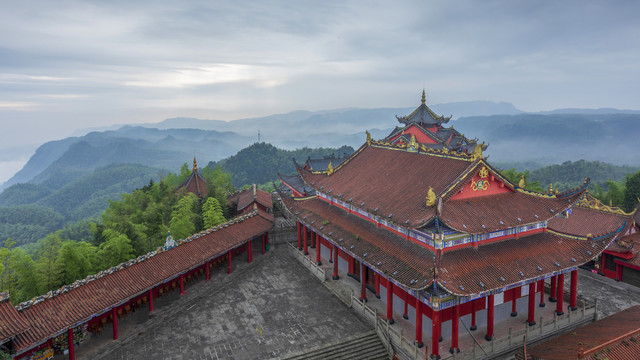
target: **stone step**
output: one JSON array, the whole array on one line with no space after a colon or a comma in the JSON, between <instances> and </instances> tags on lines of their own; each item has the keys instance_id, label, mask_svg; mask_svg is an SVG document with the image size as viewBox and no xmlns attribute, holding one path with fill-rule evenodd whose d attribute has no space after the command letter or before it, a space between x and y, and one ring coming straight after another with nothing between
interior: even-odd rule
<instances>
[{"instance_id":1,"label":"stone step","mask_svg":"<svg viewBox=\"0 0 640 360\"><path fill-rule=\"evenodd\" d=\"M329 359L360 360L380 359L381 360L389 358L386 349L378 337L375 331L357 335L338 342L324 345L291 355L283 359L290 360L312 360L316 359L321 360Z\"/></svg>"}]
</instances>

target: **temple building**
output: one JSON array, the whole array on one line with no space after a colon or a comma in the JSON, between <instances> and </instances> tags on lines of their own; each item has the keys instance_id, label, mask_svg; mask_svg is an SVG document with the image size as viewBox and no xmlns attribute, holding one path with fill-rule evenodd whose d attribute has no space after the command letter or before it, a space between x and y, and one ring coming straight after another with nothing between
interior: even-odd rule
<instances>
[{"instance_id":1,"label":"temple building","mask_svg":"<svg viewBox=\"0 0 640 360\"><path fill-rule=\"evenodd\" d=\"M587 178L583 185L563 193L538 193L525 190L524 179L515 185L488 163L482 153L486 146L457 135L451 128L446 137L440 125L449 119L438 117L426 107L423 94L422 105L407 117L399 118L406 126L378 142L367 133L366 142L351 156L338 165L321 172L297 166L298 176L280 176L290 192L281 195L283 207L298 221L298 249L307 254L309 245L316 245L316 263L333 259L333 278L338 280L340 271L361 282L360 300L367 301L368 291L382 297L386 305L386 318L391 324L400 313L406 320L412 313L416 343L421 347L426 337L431 337L431 357L440 358L440 339L450 339L450 352L459 352L458 337L467 331L459 325L463 319L472 332L483 326L486 341L494 339L494 327L507 318L525 311L529 327L536 324L536 309L545 306L545 280L549 281L549 298L558 316L577 309L577 266L596 259L611 244L630 232L633 224L632 215L601 211L591 206ZM570 284L568 296L564 297L565 280Z\"/></svg>"},{"instance_id":2,"label":"temple building","mask_svg":"<svg viewBox=\"0 0 640 360\"><path fill-rule=\"evenodd\" d=\"M640 287L640 254L637 253L640 248L640 202L637 206L633 215L632 225L627 233L604 251L598 265L600 273L610 278L621 281ZM605 211L623 216L628 215L621 210L600 204L592 204L601 211Z\"/></svg>"},{"instance_id":3,"label":"temple building","mask_svg":"<svg viewBox=\"0 0 640 360\"><path fill-rule=\"evenodd\" d=\"M439 150L443 149L467 153L473 153L479 140L475 139L468 139L462 134L453 128L453 126L446 128L441 125L450 122L451 117L437 116L426 104L426 95L423 89L421 105L410 114L403 117L395 116L402 126L398 126L383 140L392 144L407 145L412 141L416 141L427 148ZM487 149L487 145L482 142L481 147L483 151Z\"/></svg>"},{"instance_id":4,"label":"temple building","mask_svg":"<svg viewBox=\"0 0 640 360\"><path fill-rule=\"evenodd\" d=\"M205 180L203 176L198 172L198 168L195 156L194 158L192 172L188 178L176 189L179 191L183 189L186 192L195 194L199 198L205 197L207 190L207 185Z\"/></svg>"},{"instance_id":5,"label":"temple building","mask_svg":"<svg viewBox=\"0 0 640 360\"><path fill-rule=\"evenodd\" d=\"M229 208L232 212L232 216L241 215L252 211L256 208L269 213L272 211L272 204L271 195L265 191L259 190L254 183L252 186L237 192L228 196L228 204Z\"/></svg>"}]
</instances>

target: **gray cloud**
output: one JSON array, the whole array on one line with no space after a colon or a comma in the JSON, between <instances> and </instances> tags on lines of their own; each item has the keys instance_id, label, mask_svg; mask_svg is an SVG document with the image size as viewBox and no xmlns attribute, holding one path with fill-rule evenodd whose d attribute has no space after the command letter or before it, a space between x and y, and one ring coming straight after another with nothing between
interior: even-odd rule
<instances>
[{"instance_id":1,"label":"gray cloud","mask_svg":"<svg viewBox=\"0 0 640 360\"><path fill-rule=\"evenodd\" d=\"M5 147L68 136L77 128L123 123L159 121L174 116L230 119L303 109L311 110L346 107L405 107L416 103L420 89L426 86L430 103L471 100L509 101L522 109L532 111L566 107L603 107L636 108L639 87L640 23L634 18L640 11L638 2L558 1L426 1L394 2L344 1L307 3L275 0L226 2L196 1L114 1L6 2L0 15L0 121Z\"/></svg>"}]
</instances>

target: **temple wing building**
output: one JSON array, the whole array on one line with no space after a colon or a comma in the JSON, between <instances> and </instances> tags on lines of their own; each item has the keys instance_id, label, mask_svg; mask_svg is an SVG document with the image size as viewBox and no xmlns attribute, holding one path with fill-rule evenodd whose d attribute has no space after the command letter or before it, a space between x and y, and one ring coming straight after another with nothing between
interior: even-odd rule
<instances>
[{"instance_id":1,"label":"temple wing building","mask_svg":"<svg viewBox=\"0 0 640 360\"><path fill-rule=\"evenodd\" d=\"M298 248L306 254L309 241L315 240L318 264L324 252L335 258L333 278L337 280L339 268L362 283L361 300L367 300L367 288L386 287L387 319L393 323L393 294L414 305L415 313L425 315L432 325L426 327L432 339L432 356L439 357L438 339L442 336L443 322L451 329L451 351L458 351L459 318L469 316L472 330L476 328L476 312L486 315L486 339L490 342L494 335L494 324L504 314L516 314L517 303L526 303L529 327L535 325L535 308L544 305L545 279L550 279L550 301L556 302L556 314L563 315L566 309L563 289L566 275L570 277L570 290L567 301L569 310L577 309L577 266L596 259L610 245L628 233L633 223L632 215L598 211L588 207L588 178L581 186L563 193L536 193L524 189L524 183L514 184L488 163L482 153L484 146L472 141L457 150L444 141L437 146L426 144L413 129L436 134L441 130L429 131L449 119L435 116L425 105L423 96L423 103L412 115L398 120L406 124L404 135L411 134L408 140L393 134L377 142L367 133L367 140L353 155L336 166L321 172L298 167L298 176L280 177L292 192L282 197L282 205L298 220ZM416 314L416 343L423 344L423 317ZM541 298L536 307L537 292Z\"/></svg>"}]
</instances>

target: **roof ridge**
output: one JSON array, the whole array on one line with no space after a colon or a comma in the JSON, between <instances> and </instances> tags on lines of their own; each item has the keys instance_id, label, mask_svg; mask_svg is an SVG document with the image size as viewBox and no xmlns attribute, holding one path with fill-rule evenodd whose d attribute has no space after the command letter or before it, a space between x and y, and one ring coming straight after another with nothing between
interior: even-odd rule
<instances>
[{"instance_id":1,"label":"roof ridge","mask_svg":"<svg viewBox=\"0 0 640 360\"><path fill-rule=\"evenodd\" d=\"M21 311L46 300L70 291L78 287L128 267L144 261L160 253L168 251L185 243L187 243L211 233L241 222L259 214L258 210L251 211L253 212L238 216L223 223L205 230L203 230L184 239L177 240L175 246L165 250L162 245L157 249L109 268L101 271L95 274L91 274L83 279L79 279L72 283L64 285L58 289L50 291L42 295L36 296L30 300L25 301L15 306L16 310Z\"/></svg>"}]
</instances>

